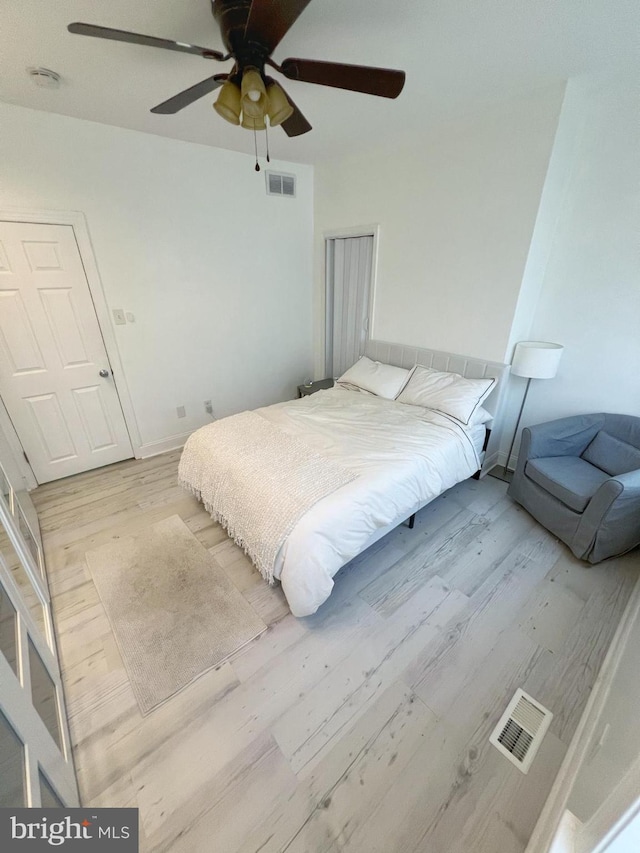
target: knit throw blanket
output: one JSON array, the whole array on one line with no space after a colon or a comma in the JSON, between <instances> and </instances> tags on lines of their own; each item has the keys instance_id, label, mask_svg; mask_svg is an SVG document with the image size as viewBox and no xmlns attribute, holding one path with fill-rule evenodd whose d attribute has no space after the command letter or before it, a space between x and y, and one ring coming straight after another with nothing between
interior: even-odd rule
<instances>
[{"instance_id":1,"label":"knit throw blanket","mask_svg":"<svg viewBox=\"0 0 640 853\"><path fill-rule=\"evenodd\" d=\"M254 412L244 412L218 421L196 431L188 440L181 457L178 474L181 485L200 498L211 516L225 528L230 536L247 554L266 580L272 583L275 561L279 550L296 523L316 502L355 479L356 475L314 451L300 439L287 433Z\"/></svg>"}]
</instances>

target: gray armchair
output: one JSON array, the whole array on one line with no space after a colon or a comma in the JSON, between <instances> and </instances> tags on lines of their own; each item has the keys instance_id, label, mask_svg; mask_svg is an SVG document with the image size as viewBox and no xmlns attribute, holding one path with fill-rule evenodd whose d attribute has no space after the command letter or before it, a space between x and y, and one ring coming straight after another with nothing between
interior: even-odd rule
<instances>
[{"instance_id":1,"label":"gray armchair","mask_svg":"<svg viewBox=\"0 0 640 853\"><path fill-rule=\"evenodd\" d=\"M628 415L610 414L593 414L570 417L530 427L523 430L517 465L508 494L526 509L545 527L568 545L576 557L595 563L623 553L640 544L640 418Z\"/></svg>"}]
</instances>

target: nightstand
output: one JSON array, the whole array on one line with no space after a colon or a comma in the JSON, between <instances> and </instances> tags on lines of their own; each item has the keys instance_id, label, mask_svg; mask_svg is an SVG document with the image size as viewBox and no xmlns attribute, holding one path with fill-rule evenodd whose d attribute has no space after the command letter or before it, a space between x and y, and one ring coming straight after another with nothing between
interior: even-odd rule
<instances>
[{"instance_id":1,"label":"nightstand","mask_svg":"<svg viewBox=\"0 0 640 853\"><path fill-rule=\"evenodd\" d=\"M303 384L298 386L298 394L300 398L306 396L310 395L320 390L332 388L334 384L333 377L321 380L315 381L308 384Z\"/></svg>"}]
</instances>

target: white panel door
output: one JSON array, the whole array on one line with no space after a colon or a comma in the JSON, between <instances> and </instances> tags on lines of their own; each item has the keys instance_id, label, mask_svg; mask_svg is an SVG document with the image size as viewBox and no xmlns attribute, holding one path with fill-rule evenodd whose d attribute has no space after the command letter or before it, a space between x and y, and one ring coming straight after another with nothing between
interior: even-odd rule
<instances>
[{"instance_id":1,"label":"white panel door","mask_svg":"<svg viewBox=\"0 0 640 853\"><path fill-rule=\"evenodd\" d=\"M132 449L72 226L1 221L0 226L0 392L39 484L132 457Z\"/></svg>"}]
</instances>

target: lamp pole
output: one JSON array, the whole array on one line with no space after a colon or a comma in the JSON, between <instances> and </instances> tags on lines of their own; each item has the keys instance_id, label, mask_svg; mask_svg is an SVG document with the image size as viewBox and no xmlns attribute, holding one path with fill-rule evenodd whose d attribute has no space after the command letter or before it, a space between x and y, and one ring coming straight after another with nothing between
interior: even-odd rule
<instances>
[{"instance_id":1,"label":"lamp pole","mask_svg":"<svg viewBox=\"0 0 640 853\"><path fill-rule=\"evenodd\" d=\"M520 408L515 428L508 453L506 459L504 469L505 476L507 475L510 469L508 467L518 431L522 415L529 390L531 379L532 378L528 376L525 391Z\"/></svg>"},{"instance_id":2,"label":"lamp pole","mask_svg":"<svg viewBox=\"0 0 640 853\"><path fill-rule=\"evenodd\" d=\"M559 344L541 341L523 341L516 344L511 364L511 374L525 378L527 382L511 443L504 467L504 477L508 480L509 465L520 424L530 385L531 379L547 379L552 378L556 375L558 366L564 347Z\"/></svg>"}]
</instances>

